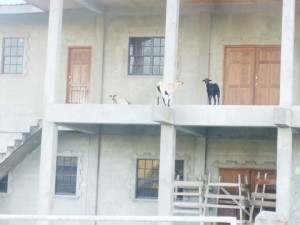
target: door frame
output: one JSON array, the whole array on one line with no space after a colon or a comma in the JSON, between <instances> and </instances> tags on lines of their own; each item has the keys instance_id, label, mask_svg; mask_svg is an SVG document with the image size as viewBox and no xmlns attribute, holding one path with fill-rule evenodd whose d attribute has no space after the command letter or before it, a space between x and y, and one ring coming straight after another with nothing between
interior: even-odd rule
<instances>
[{"instance_id":1,"label":"door frame","mask_svg":"<svg viewBox=\"0 0 300 225\"><path fill-rule=\"evenodd\" d=\"M279 47L281 51L281 44L269 44L265 45L263 44L245 45L240 44L238 45L233 45L227 44L229 45L224 45L223 50L223 72L222 76L223 76L222 82L223 80L222 89L222 93L223 91L222 98L222 103L224 102L225 98L226 87L225 86L225 81L226 63L226 49L229 48L257 48L264 47L266 48ZM253 87L252 87L254 91L253 92L253 103L254 105L255 97L255 82L252 83ZM257 65L257 60L255 59L254 65L255 69L254 72L256 71Z\"/></svg>"},{"instance_id":2,"label":"door frame","mask_svg":"<svg viewBox=\"0 0 300 225\"><path fill-rule=\"evenodd\" d=\"M71 71L70 64L70 58L72 49L89 49L90 51L90 71L89 84L89 88L91 87L90 84L91 79L92 63L92 46L69 46L68 49L67 67L66 87L66 90L65 103L68 103L68 100L70 91L70 87L69 82L70 78L69 75ZM88 96L88 100L89 98L91 96Z\"/></svg>"}]
</instances>

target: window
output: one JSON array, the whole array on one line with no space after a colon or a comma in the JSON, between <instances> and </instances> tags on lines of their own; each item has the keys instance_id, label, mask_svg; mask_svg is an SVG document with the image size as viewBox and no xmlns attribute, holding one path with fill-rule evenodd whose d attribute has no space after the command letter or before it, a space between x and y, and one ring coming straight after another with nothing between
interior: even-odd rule
<instances>
[{"instance_id":1,"label":"window","mask_svg":"<svg viewBox=\"0 0 300 225\"><path fill-rule=\"evenodd\" d=\"M77 184L76 179L77 181L77 164L78 158L76 157L66 157L60 156L58 157L57 158L56 175L55 190L55 194L60 195L76 195L76 188Z\"/></svg>"},{"instance_id":2,"label":"window","mask_svg":"<svg viewBox=\"0 0 300 225\"><path fill-rule=\"evenodd\" d=\"M159 160L153 159L138 159L137 162L137 175L136 198L157 198L158 196L158 190L159 182L158 184L159 176ZM176 160L175 163L175 176L176 178L178 174L181 179L183 179L184 165L184 161L182 160Z\"/></svg>"},{"instance_id":3,"label":"window","mask_svg":"<svg viewBox=\"0 0 300 225\"><path fill-rule=\"evenodd\" d=\"M129 64L128 75L162 75L164 71L164 57L165 37L131 37L129 40Z\"/></svg>"},{"instance_id":4,"label":"window","mask_svg":"<svg viewBox=\"0 0 300 225\"><path fill-rule=\"evenodd\" d=\"M8 175L7 175L1 179L0 182L0 193L7 193L8 187Z\"/></svg>"},{"instance_id":5,"label":"window","mask_svg":"<svg viewBox=\"0 0 300 225\"><path fill-rule=\"evenodd\" d=\"M24 43L24 38L4 38L3 40L3 44L2 65L2 73L5 74L21 74L23 73Z\"/></svg>"}]
</instances>

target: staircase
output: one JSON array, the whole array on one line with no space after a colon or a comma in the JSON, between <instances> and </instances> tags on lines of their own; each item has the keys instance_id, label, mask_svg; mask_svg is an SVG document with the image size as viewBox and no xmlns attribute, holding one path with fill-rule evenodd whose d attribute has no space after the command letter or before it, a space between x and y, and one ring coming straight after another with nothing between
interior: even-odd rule
<instances>
[{"instance_id":1,"label":"staircase","mask_svg":"<svg viewBox=\"0 0 300 225\"><path fill-rule=\"evenodd\" d=\"M2 152L0 154L0 179L1 179L8 174L7 173L18 165L20 161L21 161L34 150L35 150L36 147L40 145L41 141L42 125L42 120L38 120L38 122L36 126L30 126L30 130L29 133L22 133L22 139L14 141L14 145L12 146L8 146L7 149L6 153Z\"/></svg>"}]
</instances>

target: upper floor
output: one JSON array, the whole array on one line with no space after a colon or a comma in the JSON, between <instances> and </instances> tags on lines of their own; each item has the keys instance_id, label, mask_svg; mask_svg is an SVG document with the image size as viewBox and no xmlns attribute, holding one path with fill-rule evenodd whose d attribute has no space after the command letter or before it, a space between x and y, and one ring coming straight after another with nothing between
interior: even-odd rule
<instances>
[{"instance_id":1,"label":"upper floor","mask_svg":"<svg viewBox=\"0 0 300 225\"><path fill-rule=\"evenodd\" d=\"M209 78L220 86L220 107L217 111L210 108L192 108L197 111L211 115L210 111L222 114L232 112L243 115L243 109L248 112L248 106L261 105L253 110L264 121L268 121L266 110L274 113L274 105L279 105L280 87L281 44L282 16L282 2L273 0L249 1L214 1L194 1L182 0L180 5L178 40L178 50L176 76L185 82L173 95L172 105L207 105L208 103L204 79ZM89 1L65 1L63 16L59 69L55 87L55 102L59 104L58 109L65 112L72 108L75 114L82 114L83 106L64 106L64 104L114 104L109 95L114 94L130 102L130 110L144 106L143 110L148 110L149 106L156 105L156 85L158 81L163 80L166 39L166 1L144 1L138 4L133 1L111 1L97 0L96 5L84 4ZM0 48L2 48L0 82L0 102L1 106L0 115L7 119L11 115L27 118L31 116L41 118L44 110L43 102L46 65L46 47L48 31L48 19L49 1L26 1L37 6L45 12L32 13L0 14ZM296 108L300 100L299 83L299 34L296 30L295 43L295 57L293 89L293 102ZM87 110L87 114L99 115L99 113ZM154 122L150 115L145 120ZM299 14L298 3L295 15ZM248 105L245 109L237 105ZM107 110L111 113L111 106L107 106ZM190 106L181 107L188 111ZM296 16L296 26L300 22ZM230 119L223 124L231 124ZM265 126L264 122L260 122L259 126ZM236 105L231 107L222 105ZM247 121L247 115L243 120ZM124 113L121 109L120 114Z\"/></svg>"}]
</instances>

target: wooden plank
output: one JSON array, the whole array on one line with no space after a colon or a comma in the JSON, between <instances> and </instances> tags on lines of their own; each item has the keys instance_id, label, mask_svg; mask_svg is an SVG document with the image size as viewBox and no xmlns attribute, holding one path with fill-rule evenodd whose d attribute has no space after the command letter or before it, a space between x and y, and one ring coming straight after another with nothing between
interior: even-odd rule
<instances>
[{"instance_id":1,"label":"wooden plank","mask_svg":"<svg viewBox=\"0 0 300 225\"><path fill-rule=\"evenodd\" d=\"M229 199L233 200L232 199L240 200L244 200L248 199L244 196L230 195L229 197L229 195L213 194L206 194L205 197L209 198L224 199Z\"/></svg>"},{"instance_id":2,"label":"wooden plank","mask_svg":"<svg viewBox=\"0 0 300 225\"><path fill-rule=\"evenodd\" d=\"M222 183L208 183L209 186L222 187L238 187L245 188L249 188L249 185L245 184L231 183L226 183L220 182Z\"/></svg>"},{"instance_id":3,"label":"wooden plank","mask_svg":"<svg viewBox=\"0 0 300 225\"><path fill-rule=\"evenodd\" d=\"M256 182L256 184L261 185L276 185L276 179L258 179L254 182Z\"/></svg>"},{"instance_id":4,"label":"wooden plank","mask_svg":"<svg viewBox=\"0 0 300 225\"><path fill-rule=\"evenodd\" d=\"M183 202L173 202L173 206L175 207L188 208L199 208L199 203Z\"/></svg>"},{"instance_id":5,"label":"wooden plank","mask_svg":"<svg viewBox=\"0 0 300 225\"><path fill-rule=\"evenodd\" d=\"M174 185L175 187L186 188L198 188L203 186L203 182L191 181L174 181Z\"/></svg>"},{"instance_id":6,"label":"wooden plank","mask_svg":"<svg viewBox=\"0 0 300 225\"><path fill-rule=\"evenodd\" d=\"M195 215L199 215L200 213L200 211L198 210L194 210L190 209L184 210L174 209L173 212L173 214L182 214Z\"/></svg>"},{"instance_id":7,"label":"wooden plank","mask_svg":"<svg viewBox=\"0 0 300 225\"><path fill-rule=\"evenodd\" d=\"M266 193L252 193L252 198L258 198L271 199L276 200L276 194Z\"/></svg>"},{"instance_id":8,"label":"wooden plank","mask_svg":"<svg viewBox=\"0 0 300 225\"><path fill-rule=\"evenodd\" d=\"M240 209L245 209L245 206L229 205L213 204L200 204L202 203L199 204L201 208L202 207L217 208L232 209L238 209L242 208Z\"/></svg>"},{"instance_id":9,"label":"wooden plank","mask_svg":"<svg viewBox=\"0 0 300 225\"><path fill-rule=\"evenodd\" d=\"M202 194L201 193L197 192L174 192L174 195L177 196L194 196L198 197Z\"/></svg>"},{"instance_id":10,"label":"wooden plank","mask_svg":"<svg viewBox=\"0 0 300 225\"><path fill-rule=\"evenodd\" d=\"M250 199L249 204L255 206L260 206L269 207L276 208L276 202L264 201L255 200L251 200Z\"/></svg>"}]
</instances>

